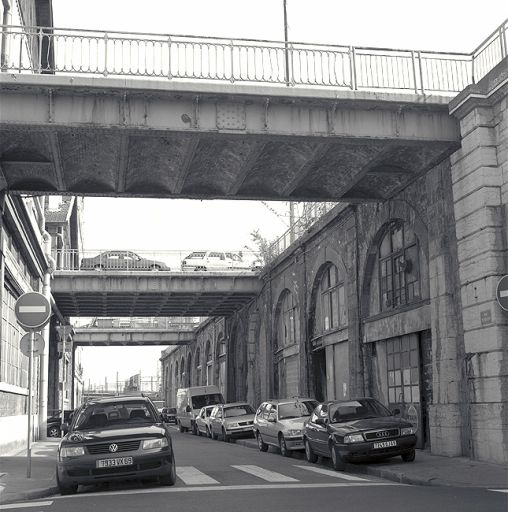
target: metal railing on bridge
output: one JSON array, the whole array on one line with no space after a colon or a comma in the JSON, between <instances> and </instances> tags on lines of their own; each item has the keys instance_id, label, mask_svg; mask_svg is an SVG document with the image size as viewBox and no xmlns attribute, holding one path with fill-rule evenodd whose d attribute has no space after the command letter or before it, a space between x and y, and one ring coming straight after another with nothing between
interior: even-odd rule
<instances>
[{"instance_id":1,"label":"metal railing on bridge","mask_svg":"<svg viewBox=\"0 0 508 512\"><path fill-rule=\"evenodd\" d=\"M100 317L94 319L89 323L75 328L78 329L128 329L151 330L161 329L166 330L193 331L205 319L200 317L181 318L171 317Z\"/></svg>"},{"instance_id":2,"label":"metal railing on bridge","mask_svg":"<svg viewBox=\"0 0 508 512\"><path fill-rule=\"evenodd\" d=\"M355 90L373 90L410 91L416 93L456 93L480 79L507 55L507 19L471 53L444 52L303 43L247 39L230 39L215 37L87 30L44 27L2 26L2 71L58 74L59 73L111 76L149 77L169 80L176 79L283 84L289 86L321 86Z\"/></svg>"}]
</instances>

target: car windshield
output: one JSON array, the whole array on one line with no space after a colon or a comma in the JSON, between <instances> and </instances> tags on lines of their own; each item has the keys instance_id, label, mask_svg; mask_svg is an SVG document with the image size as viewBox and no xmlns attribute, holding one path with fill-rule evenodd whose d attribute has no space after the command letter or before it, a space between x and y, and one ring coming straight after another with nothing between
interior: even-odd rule
<instances>
[{"instance_id":1,"label":"car windshield","mask_svg":"<svg viewBox=\"0 0 508 512\"><path fill-rule=\"evenodd\" d=\"M206 254L206 252L192 252L191 254L186 257L186 259L193 258L204 258Z\"/></svg>"},{"instance_id":2,"label":"car windshield","mask_svg":"<svg viewBox=\"0 0 508 512\"><path fill-rule=\"evenodd\" d=\"M254 410L253 409L250 405L246 404L227 408L224 409L224 415L226 418L231 417L244 416L242 415L254 414Z\"/></svg>"},{"instance_id":3,"label":"car windshield","mask_svg":"<svg viewBox=\"0 0 508 512\"><path fill-rule=\"evenodd\" d=\"M92 430L112 428L127 428L141 424L152 424L158 422L151 410L144 401L130 401L128 402L106 403L91 403L83 407L80 411L73 426L73 430Z\"/></svg>"},{"instance_id":4,"label":"car windshield","mask_svg":"<svg viewBox=\"0 0 508 512\"><path fill-rule=\"evenodd\" d=\"M295 402L280 404L278 407L279 420L297 418L310 416L317 404L319 404L315 401L295 401Z\"/></svg>"},{"instance_id":5,"label":"car windshield","mask_svg":"<svg viewBox=\"0 0 508 512\"><path fill-rule=\"evenodd\" d=\"M366 399L361 399L352 401L333 404L329 405L329 415L331 423L338 423L370 418L391 416L392 414L389 410L376 400Z\"/></svg>"},{"instance_id":6,"label":"car windshield","mask_svg":"<svg viewBox=\"0 0 508 512\"><path fill-rule=\"evenodd\" d=\"M211 405L219 404L223 403L222 395L218 393L214 394L198 395L192 396L192 409L200 409L203 407Z\"/></svg>"}]
</instances>

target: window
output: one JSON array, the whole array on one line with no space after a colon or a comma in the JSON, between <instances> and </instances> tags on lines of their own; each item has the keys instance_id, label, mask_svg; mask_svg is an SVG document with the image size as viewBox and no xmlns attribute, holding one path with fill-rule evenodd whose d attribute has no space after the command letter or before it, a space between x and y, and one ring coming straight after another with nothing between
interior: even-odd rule
<instances>
[{"instance_id":1,"label":"window","mask_svg":"<svg viewBox=\"0 0 508 512\"><path fill-rule=\"evenodd\" d=\"M279 303L277 323L277 338L276 349L279 349L285 346L296 344L298 338L297 333L297 308L292 293L286 289L282 294Z\"/></svg>"},{"instance_id":2,"label":"window","mask_svg":"<svg viewBox=\"0 0 508 512\"><path fill-rule=\"evenodd\" d=\"M213 358L211 344L210 340L208 340L206 346L205 359L206 357L206 385L211 385L213 382Z\"/></svg>"},{"instance_id":3,"label":"window","mask_svg":"<svg viewBox=\"0 0 508 512\"><path fill-rule=\"evenodd\" d=\"M379 282L381 311L393 309L412 302L420 297L420 285L418 251L418 242L414 232L401 222L394 222L390 226L380 245L379 252Z\"/></svg>"},{"instance_id":4,"label":"window","mask_svg":"<svg viewBox=\"0 0 508 512\"><path fill-rule=\"evenodd\" d=\"M418 341L417 335L409 335L391 339L387 341L388 397L390 403L420 403L420 387Z\"/></svg>"},{"instance_id":5,"label":"window","mask_svg":"<svg viewBox=\"0 0 508 512\"><path fill-rule=\"evenodd\" d=\"M196 372L196 381L197 385L201 385L201 368L202 370L201 361L201 355L199 347L196 352L195 358Z\"/></svg>"},{"instance_id":6,"label":"window","mask_svg":"<svg viewBox=\"0 0 508 512\"><path fill-rule=\"evenodd\" d=\"M344 284L339 282L338 271L336 265L329 265L325 270L321 280L319 289L320 293L321 306L322 328L323 332L338 328L340 326L347 324L347 312L345 302Z\"/></svg>"}]
</instances>

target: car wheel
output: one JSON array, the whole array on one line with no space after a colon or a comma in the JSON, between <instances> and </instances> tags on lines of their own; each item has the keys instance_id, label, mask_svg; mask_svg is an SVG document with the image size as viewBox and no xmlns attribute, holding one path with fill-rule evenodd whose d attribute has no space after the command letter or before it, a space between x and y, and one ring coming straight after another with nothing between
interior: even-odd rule
<instances>
[{"instance_id":1,"label":"car wheel","mask_svg":"<svg viewBox=\"0 0 508 512\"><path fill-rule=\"evenodd\" d=\"M181 423L182 422L178 422L178 424L179 432L183 433L185 430Z\"/></svg>"},{"instance_id":2,"label":"car wheel","mask_svg":"<svg viewBox=\"0 0 508 512\"><path fill-rule=\"evenodd\" d=\"M94 270L98 271L103 270L104 266L103 268L103 265L99 264L97 264L94 266Z\"/></svg>"},{"instance_id":3,"label":"car wheel","mask_svg":"<svg viewBox=\"0 0 508 512\"><path fill-rule=\"evenodd\" d=\"M209 428L208 427L207 425L206 430L206 436L211 439L212 437L212 435Z\"/></svg>"},{"instance_id":4,"label":"car wheel","mask_svg":"<svg viewBox=\"0 0 508 512\"><path fill-rule=\"evenodd\" d=\"M330 444L329 448L330 448L332 464L333 468L337 471L343 471L345 468L345 464L338 450L335 445L331 444Z\"/></svg>"},{"instance_id":5,"label":"car wheel","mask_svg":"<svg viewBox=\"0 0 508 512\"><path fill-rule=\"evenodd\" d=\"M230 436L226 434L226 432L224 428L222 430L222 440L227 443L229 443L230 439Z\"/></svg>"},{"instance_id":6,"label":"car wheel","mask_svg":"<svg viewBox=\"0 0 508 512\"><path fill-rule=\"evenodd\" d=\"M218 436L219 438L218 434L214 433L212 429L211 434L211 438L214 440L218 440Z\"/></svg>"},{"instance_id":7,"label":"car wheel","mask_svg":"<svg viewBox=\"0 0 508 512\"><path fill-rule=\"evenodd\" d=\"M53 438L60 437L61 435L60 428L55 426L52 426L47 429L47 437L51 437Z\"/></svg>"},{"instance_id":8,"label":"car wheel","mask_svg":"<svg viewBox=\"0 0 508 512\"><path fill-rule=\"evenodd\" d=\"M402 460L405 462L413 462L415 459L415 450L413 449L409 452L405 453L401 455Z\"/></svg>"},{"instance_id":9,"label":"car wheel","mask_svg":"<svg viewBox=\"0 0 508 512\"><path fill-rule=\"evenodd\" d=\"M287 447L283 433L279 434L279 446L281 454L284 457L291 457L291 452Z\"/></svg>"},{"instance_id":10,"label":"car wheel","mask_svg":"<svg viewBox=\"0 0 508 512\"><path fill-rule=\"evenodd\" d=\"M198 435L198 432L197 425L194 421L192 424L191 430L193 435Z\"/></svg>"},{"instance_id":11,"label":"car wheel","mask_svg":"<svg viewBox=\"0 0 508 512\"><path fill-rule=\"evenodd\" d=\"M317 462L318 457L317 456L312 449L312 448L308 439L305 439L304 443L305 447L305 452L306 460L311 463L313 463Z\"/></svg>"},{"instance_id":12,"label":"car wheel","mask_svg":"<svg viewBox=\"0 0 508 512\"><path fill-rule=\"evenodd\" d=\"M76 493L78 488L78 484L73 484L63 485L59 480L58 475L57 473L57 478L56 478L59 491L61 495L71 495Z\"/></svg>"},{"instance_id":13,"label":"car wheel","mask_svg":"<svg viewBox=\"0 0 508 512\"><path fill-rule=\"evenodd\" d=\"M256 436L258 447L260 451L265 452L268 450L268 446L263 440L261 435L259 431L257 433L256 431Z\"/></svg>"},{"instance_id":14,"label":"car wheel","mask_svg":"<svg viewBox=\"0 0 508 512\"><path fill-rule=\"evenodd\" d=\"M159 483L162 485L168 486L172 486L175 484L176 480L176 467L174 458L173 458L171 466L171 470L169 474L161 477L159 477Z\"/></svg>"}]
</instances>

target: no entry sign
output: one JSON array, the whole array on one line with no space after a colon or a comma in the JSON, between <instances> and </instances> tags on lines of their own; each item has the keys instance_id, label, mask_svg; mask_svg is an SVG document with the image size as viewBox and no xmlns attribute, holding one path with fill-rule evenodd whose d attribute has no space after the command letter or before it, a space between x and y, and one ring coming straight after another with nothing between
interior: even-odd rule
<instances>
[{"instance_id":1,"label":"no entry sign","mask_svg":"<svg viewBox=\"0 0 508 512\"><path fill-rule=\"evenodd\" d=\"M49 302L43 294L36 292L29 292L20 296L17 300L15 306L15 313L18 323L27 330L32 330L42 328L49 321L51 314L51 307Z\"/></svg>"},{"instance_id":2,"label":"no entry sign","mask_svg":"<svg viewBox=\"0 0 508 512\"><path fill-rule=\"evenodd\" d=\"M497 286L496 293L496 297L498 302L500 306L503 310L508 311L508 274L507 276L502 277Z\"/></svg>"}]
</instances>

